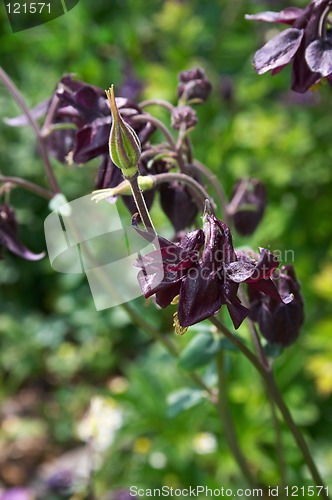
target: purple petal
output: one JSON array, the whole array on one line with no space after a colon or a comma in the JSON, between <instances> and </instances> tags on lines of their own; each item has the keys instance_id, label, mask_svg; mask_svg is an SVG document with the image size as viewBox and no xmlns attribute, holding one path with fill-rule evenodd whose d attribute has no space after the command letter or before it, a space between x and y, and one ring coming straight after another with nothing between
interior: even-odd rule
<instances>
[{"instance_id":1,"label":"purple petal","mask_svg":"<svg viewBox=\"0 0 332 500\"><path fill-rule=\"evenodd\" d=\"M75 163L85 163L102 154L108 154L108 143L111 124L111 116L107 117L99 118L77 131L73 151L73 159Z\"/></svg>"},{"instance_id":2,"label":"purple petal","mask_svg":"<svg viewBox=\"0 0 332 500\"><path fill-rule=\"evenodd\" d=\"M299 48L302 40L304 31L293 28L289 28L279 34L273 38L259 50L256 53L254 57L254 65L258 73L261 74L287 64L291 61Z\"/></svg>"},{"instance_id":3,"label":"purple petal","mask_svg":"<svg viewBox=\"0 0 332 500\"><path fill-rule=\"evenodd\" d=\"M230 303L227 303L227 307L231 318L235 329L238 329L239 327L247 316L249 312L249 310L238 301L234 301Z\"/></svg>"},{"instance_id":4,"label":"purple petal","mask_svg":"<svg viewBox=\"0 0 332 500\"><path fill-rule=\"evenodd\" d=\"M262 12L252 15L245 15L245 18L248 20L271 22L282 23L291 25L299 16L303 14L303 9L295 7L289 7L279 12L269 11Z\"/></svg>"},{"instance_id":5,"label":"purple petal","mask_svg":"<svg viewBox=\"0 0 332 500\"><path fill-rule=\"evenodd\" d=\"M263 280L251 282L247 284L260 292L262 292L272 298L279 302L284 302L282 303L286 304L290 303L293 299L293 295L291 294L285 297L281 297L278 291L278 290L274 284L270 279L263 279Z\"/></svg>"},{"instance_id":6,"label":"purple petal","mask_svg":"<svg viewBox=\"0 0 332 500\"><path fill-rule=\"evenodd\" d=\"M312 72L316 72L321 74L321 76L326 77L332 73L332 44L331 40L325 40L319 39L312 42L307 48L305 54L305 58L308 65Z\"/></svg>"},{"instance_id":7,"label":"purple petal","mask_svg":"<svg viewBox=\"0 0 332 500\"><path fill-rule=\"evenodd\" d=\"M29 110L32 117L36 120L40 118L45 115L46 112L49 105L50 99L47 99L39 103L34 107ZM28 125L30 125L30 123L25 114L24 115L20 115L16 117L10 118L4 118L3 120L7 125L15 127L20 127Z\"/></svg>"},{"instance_id":8,"label":"purple petal","mask_svg":"<svg viewBox=\"0 0 332 500\"><path fill-rule=\"evenodd\" d=\"M168 306L177 295L179 295L181 286L181 280L178 280L178 281L163 290L160 291L156 293L156 302L160 307L164 308Z\"/></svg>"},{"instance_id":9,"label":"purple petal","mask_svg":"<svg viewBox=\"0 0 332 500\"><path fill-rule=\"evenodd\" d=\"M192 197L184 185L182 185L176 182L161 184L159 188L161 207L171 222L176 232L178 232L193 224L198 212L197 204L193 201Z\"/></svg>"},{"instance_id":10,"label":"purple petal","mask_svg":"<svg viewBox=\"0 0 332 500\"><path fill-rule=\"evenodd\" d=\"M216 314L224 302L220 280L218 275L203 276L203 270L200 266L195 269L193 273L188 273L188 275L182 283L180 293L178 312L178 316L181 326L186 327L201 321Z\"/></svg>"},{"instance_id":11,"label":"purple petal","mask_svg":"<svg viewBox=\"0 0 332 500\"><path fill-rule=\"evenodd\" d=\"M27 260L35 261L42 259L45 255L45 253L36 254L32 252L21 243L18 238L18 228L13 209L7 205L2 205L0 208L0 250L2 246L7 248L13 253Z\"/></svg>"}]
</instances>

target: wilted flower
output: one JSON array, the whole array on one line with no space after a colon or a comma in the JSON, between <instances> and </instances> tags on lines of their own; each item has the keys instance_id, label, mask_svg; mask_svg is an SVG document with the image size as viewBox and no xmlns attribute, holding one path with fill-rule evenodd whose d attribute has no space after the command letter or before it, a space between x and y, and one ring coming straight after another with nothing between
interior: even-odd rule
<instances>
[{"instance_id":1,"label":"wilted flower","mask_svg":"<svg viewBox=\"0 0 332 500\"><path fill-rule=\"evenodd\" d=\"M276 287L270 279L271 275L278 265L278 260L267 250L262 249L260 258L258 262L241 253L237 254L234 249L231 234L227 225L212 215L205 215L204 232L198 229L187 233L177 245L159 236L160 251L154 251L138 259L136 265L142 269L138 274L138 280L144 295L147 298L155 294L157 304L161 307L167 307L178 295L178 315L176 319L176 324L178 331L212 316L218 312L222 305L226 305L233 322L235 328L239 327L249 312L247 308L242 305L237 295L239 284L244 283L278 300L282 300ZM160 269L164 270L164 277L160 283Z\"/></svg>"},{"instance_id":2,"label":"wilted flower","mask_svg":"<svg viewBox=\"0 0 332 500\"><path fill-rule=\"evenodd\" d=\"M15 254L27 260L33 261L42 259L45 255L44 253L36 254L32 252L28 249L19 241L18 236L18 226L13 208L3 203L0 207L0 260L2 257L2 252L4 248L6 248Z\"/></svg>"},{"instance_id":3,"label":"wilted flower","mask_svg":"<svg viewBox=\"0 0 332 500\"><path fill-rule=\"evenodd\" d=\"M250 318L258 322L262 335L267 339L269 343L276 343L286 347L293 343L297 338L304 319L303 300L301 296L299 282L297 281L294 269L292 265L286 265L281 268L279 275L272 279L278 288L279 294L284 297L292 293L293 299L290 303L281 302L265 295L256 290L249 290L250 308Z\"/></svg>"},{"instance_id":4,"label":"wilted flower","mask_svg":"<svg viewBox=\"0 0 332 500\"><path fill-rule=\"evenodd\" d=\"M274 37L255 54L254 65L259 75L270 70L275 74L282 70L288 64L293 63L292 80L292 90L303 93L313 85L320 81L322 77L329 77L332 73L332 43L331 32L328 22L328 15L332 8L332 2L328 0L312 0L305 9L290 7L278 12L268 11L253 15L247 15L246 19L288 24L292 26Z\"/></svg>"},{"instance_id":5,"label":"wilted flower","mask_svg":"<svg viewBox=\"0 0 332 500\"><path fill-rule=\"evenodd\" d=\"M211 84L202 68L195 68L190 70L181 72L179 75L178 96L182 101L187 102L191 100L198 100L198 102L205 102L211 90Z\"/></svg>"},{"instance_id":6,"label":"wilted flower","mask_svg":"<svg viewBox=\"0 0 332 500\"><path fill-rule=\"evenodd\" d=\"M235 184L231 200L228 208L228 212L234 223L235 228L240 235L245 236L251 235L255 230L260 222L264 214L266 202L266 192L264 184L259 179L241 179Z\"/></svg>"}]
</instances>

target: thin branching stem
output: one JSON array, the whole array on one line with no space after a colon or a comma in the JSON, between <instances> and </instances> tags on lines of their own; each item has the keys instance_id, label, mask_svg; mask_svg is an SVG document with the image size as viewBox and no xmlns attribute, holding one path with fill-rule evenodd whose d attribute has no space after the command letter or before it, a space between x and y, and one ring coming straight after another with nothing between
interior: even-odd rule
<instances>
[{"instance_id":1,"label":"thin branching stem","mask_svg":"<svg viewBox=\"0 0 332 500\"><path fill-rule=\"evenodd\" d=\"M302 454L304 460L317 486L324 486L323 480L312 457L310 450L299 429L295 423L289 410L285 403L278 387L275 381L274 376L271 370L267 370L256 355L249 349L216 317L211 317L210 320L217 328L222 333L243 353L256 369L265 381L270 395L276 404L288 428L292 434ZM328 499L330 498L325 487L320 491L320 496L323 496Z\"/></svg>"},{"instance_id":2,"label":"thin branching stem","mask_svg":"<svg viewBox=\"0 0 332 500\"><path fill-rule=\"evenodd\" d=\"M49 200L53 198L53 193L36 184L26 180L18 177L6 176L0 175L0 183L15 185L21 187L38 195L41 197Z\"/></svg>"},{"instance_id":3,"label":"thin branching stem","mask_svg":"<svg viewBox=\"0 0 332 500\"><path fill-rule=\"evenodd\" d=\"M39 127L37 123L33 117L23 97L13 82L4 70L0 66L0 79L4 83L6 87L22 110L31 126L36 136L40 151L43 162L44 168L50 187L54 194L61 192L48 156L47 149L40 131Z\"/></svg>"},{"instance_id":4,"label":"thin branching stem","mask_svg":"<svg viewBox=\"0 0 332 500\"><path fill-rule=\"evenodd\" d=\"M224 435L230 449L239 467L249 486L253 487L257 486L256 480L251 472L246 459L242 452L237 436L236 430L234 426L227 396L227 377L225 367L225 353L221 350L217 356L218 389L218 398L217 407L220 418L224 428Z\"/></svg>"}]
</instances>

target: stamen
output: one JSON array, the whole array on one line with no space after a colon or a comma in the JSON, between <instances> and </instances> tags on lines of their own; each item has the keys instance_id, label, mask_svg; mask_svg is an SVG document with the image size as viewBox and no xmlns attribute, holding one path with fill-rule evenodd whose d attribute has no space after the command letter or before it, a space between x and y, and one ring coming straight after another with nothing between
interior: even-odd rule
<instances>
[{"instance_id":1,"label":"stamen","mask_svg":"<svg viewBox=\"0 0 332 500\"><path fill-rule=\"evenodd\" d=\"M179 321L178 315L178 311L173 314L173 326L177 335L182 335L186 333L188 329L188 327L182 327Z\"/></svg>"}]
</instances>

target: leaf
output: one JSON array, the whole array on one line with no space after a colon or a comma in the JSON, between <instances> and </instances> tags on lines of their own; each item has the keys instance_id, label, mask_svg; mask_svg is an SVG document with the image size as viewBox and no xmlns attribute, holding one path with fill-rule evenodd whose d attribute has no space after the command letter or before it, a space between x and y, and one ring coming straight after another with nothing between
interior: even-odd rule
<instances>
[{"instance_id":1,"label":"leaf","mask_svg":"<svg viewBox=\"0 0 332 500\"><path fill-rule=\"evenodd\" d=\"M222 347L221 342L222 339L215 339L210 332L196 334L182 352L178 361L178 365L183 369L187 371L191 371L201 367L209 363L212 360Z\"/></svg>"},{"instance_id":2,"label":"leaf","mask_svg":"<svg viewBox=\"0 0 332 500\"><path fill-rule=\"evenodd\" d=\"M174 417L180 413L195 406L201 402L206 397L204 391L199 389L184 388L174 392L169 395L167 399L168 407L167 413L170 418Z\"/></svg>"}]
</instances>

